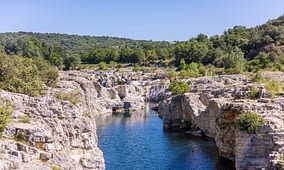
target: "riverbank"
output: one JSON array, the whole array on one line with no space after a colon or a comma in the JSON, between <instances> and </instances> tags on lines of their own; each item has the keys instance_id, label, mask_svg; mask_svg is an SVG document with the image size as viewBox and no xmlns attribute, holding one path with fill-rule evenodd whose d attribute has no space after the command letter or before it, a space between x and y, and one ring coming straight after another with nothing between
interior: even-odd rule
<instances>
[{"instance_id":1,"label":"riverbank","mask_svg":"<svg viewBox=\"0 0 284 170\"><path fill-rule=\"evenodd\" d=\"M160 91L159 95L164 94L163 100L161 100L158 106L158 111L163 120L164 128L171 128L191 129L191 131L197 135L204 135L214 139L218 148L220 156L235 162L236 169L256 169L260 168L273 169L281 169L281 156L284 150L284 119L283 110L284 96L280 95L273 97L269 97L268 91L264 85L254 83L251 79L244 75L232 75L230 76L222 76L204 77L185 80L191 87L188 93L180 95L169 95L167 91ZM258 130L252 133L245 130L239 123L239 118L242 113L252 113L259 117L264 119ZM253 99L249 96L252 88L257 88L259 93L257 98ZM279 81L284 78L284 73L277 77Z\"/></svg>"},{"instance_id":2,"label":"riverbank","mask_svg":"<svg viewBox=\"0 0 284 170\"><path fill-rule=\"evenodd\" d=\"M116 73L112 72L108 73L84 70L86 71L76 71L60 72L60 78L54 87L46 87L45 92L41 96L33 97L21 94L0 91L0 96L3 100L8 101L13 105L13 111L10 123L3 133L0 143L0 165L2 169L20 168L33 169L37 167L48 169L59 166L63 169L105 169L103 154L98 147L98 143L95 120L97 115L111 115L112 111L126 110L138 113L145 108L145 101L149 100L159 102L158 111L163 120L163 126L170 128L174 127L192 129L215 140L220 156L235 162L236 169L280 168L281 156L284 152L283 104L284 98L280 95L271 98L267 93L265 86L261 85L256 86L260 93L260 98L250 99L248 95L254 84L251 79L244 75L218 76L195 78L182 80L190 86L189 91L182 95L174 95L168 90L169 80L159 78L153 74L148 74L132 72ZM252 111L263 118L265 122L256 134L250 134L236 126L237 117L243 112ZM282 74L276 76L279 80Z\"/></svg>"},{"instance_id":3,"label":"riverbank","mask_svg":"<svg viewBox=\"0 0 284 170\"><path fill-rule=\"evenodd\" d=\"M13 169L74 169L78 170L83 169L105 169L103 154L97 145L98 141L96 131L95 116L111 114L115 110L126 109L130 111L144 109L145 92L142 86L135 85L133 78L128 75L118 75L111 73L105 73L89 71L76 71L60 72L59 78L56 84L52 87L45 87L44 93L39 96L32 97L27 95L9 92L0 90L1 106L1 112L10 114L5 119L5 124L7 121L7 128L3 128L3 133L0 142L0 169L8 170Z\"/></svg>"}]
</instances>

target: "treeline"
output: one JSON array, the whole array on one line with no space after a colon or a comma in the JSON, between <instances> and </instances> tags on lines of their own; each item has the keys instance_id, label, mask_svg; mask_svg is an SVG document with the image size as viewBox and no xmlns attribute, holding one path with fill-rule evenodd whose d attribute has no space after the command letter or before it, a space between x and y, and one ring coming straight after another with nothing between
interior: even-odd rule
<instances>
[{"instance_id":1,"label":"treeline","mask_svg":"<svg viewBox=\"0 0 284 170\"><path fill-rule=\"evenodd\" d=\"M78 36L77 35L30 33L20 32L18 33L4 33L0 34L0 47L9 55L18 55L30 58L33 57L43 58L51 64L60 69L73 69L78 63L93 64L97 64L101 62L137 63L140 64L146 59L148 60L146 61L161 60L172 58L174 44L163 41L162 42L156 41L134 40L124 38L104 37Z\"/></svg>"},{"instance_id":2,"label":"treeline","mask_svg":"<svg viewBox=\"0 0 284 170\"><path fill-rule=\"evenodd\" d=\"M196 37L192 38L187 41L172 43L168 42L133 40L124 38L106 37L78 36L78 35L30 33L23 32L15 33L4 33L0 34L0 46L7 55L18 55L30 58L36 58L43 59L60 69L73 69L80 63L86 64L111 63L115 62L120 63L134 63L147 65L153 62L166 60L171 61L169 66L177 66L182 70L184 76L195 74L195 76L204 75L206 69L223 68L225 73L239 73L245 71L257 71L261 69L284 70L284 16L269 21L265 24L252 28L248 28L241 26L236 26L225 31L223 35L217 35L209 37L201 33Z\"/></svg>"},{"instance_id":3,"label":"treeline","mask_svg":"<svg viewBox=\"0 0 284 170\"><path fill-rule=\"evenodd\" d=\"M282 16L277 19L269 21L263 25L248 29L242 26L236 26L224 32L221 36L217 35L210 37L200 33L198 36L187 41L176 44L174 51L175 60L180 64L180 70L185 70L188 66L185 64L199 63L206 66L210 65L219 68L224 68L227 73L239 73L243 71L257 71L261 69L268 69L284 71L284 16Z\"/></svg>"}]
</instances>

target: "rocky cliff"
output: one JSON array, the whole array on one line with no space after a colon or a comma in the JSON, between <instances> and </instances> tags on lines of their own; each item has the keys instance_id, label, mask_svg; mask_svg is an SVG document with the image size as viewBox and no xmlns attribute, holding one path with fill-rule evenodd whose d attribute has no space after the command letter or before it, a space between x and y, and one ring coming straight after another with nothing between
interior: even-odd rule
<instances>
[{"instance_id":1,"label":"rocky cliff","mask_svg":"<svg viewBox=\"0 0 284 170\"><path fill-rule=\"evenodd\" d=\"M200 133L214 139L219 150L220 156L226 158L235 162L236 169L280 169L280 155L284 153L284 97L279 96L273 99L268 98L264 98L265 94L262 94L259 99L255 100L248 99L248 94L253 84L251 80L242 75L235 75L231 76L226 76L206 77L188 80L187 81L191 88L189 93L182 95L168 97L160 102L158 107L158 111L163 120L165 128L171 128L175 127L179 128L192 129L187 132L194 134ZM247 111L253 111L265 119L265 123L256 134L250 134L240 129L237 124L238 115ZM264 87L259 87L261 93L265 93Z\"/></svg>"},{"instance_id":2,"label":"rocky cliff","mask_svg":"<svg viewBox=\"0 0 284 170\"><path fill-rule=\"evenodd\" d=\"M97 146L98 141L96 133L96 126L94 116L101 114L107 114L118 109L129 109L135 110L144 108L144 103L145 93L143 88L137 85L128 77L126 78L119 75L92 72L88 71L80 72L74 70L69 72L61 72L59 80L53 88L46 88L45 92L42 96L32 97L26 95L0 91L0 98L13 104L12 120L3 133L0 142L0 169L54 169L58 168L63 169L105 169L103 154Z\"/></svg>"}]
</instances>

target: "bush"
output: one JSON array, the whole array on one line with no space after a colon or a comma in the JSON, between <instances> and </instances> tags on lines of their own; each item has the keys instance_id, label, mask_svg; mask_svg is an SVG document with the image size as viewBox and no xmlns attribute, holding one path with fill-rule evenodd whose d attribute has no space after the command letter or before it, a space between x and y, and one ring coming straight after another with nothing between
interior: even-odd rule
<instances>
[{"instance_id":1,"label":"bush","mask_svg":"<svg viewBox=\"0 0 284 170\"><path fill-rule=\"evenodd\" d=\"M251 99L255 99L259 98L259 89L254 86L250 89L250 91L248 95L249 98Z\"/></svg>"},{"instance_id":2,"label":"bush","mask_svg":"<svg viewBox=\"0 0 284 170\"><path fill-rule=\"evenodd\" d=\"M28 115L24 115L21 119L21 122L24 123L29 123L30 121L30 117Z\"/></svg>"},{"instance_id":3,"label":"bush","mask_svg":"<svg viewBox=\"0 0 284 170\"><path fill-rule=\"evenodd\" d=\"M107 68L107 64L104 62L100 62L98 65L99 69L101 70L105 70Z\"/></svg>"},{"instance_id":4,"label":"bush","mask_svg":"<svg viewBox=\"0 0 284 170\"><path fill-rule=\"evenodd\" d=\"M32 59L24 58L17 56L10 56L12 57L4 56L0 56L0 88L13 92L26 94L31 96L35 96L41 94L44 88L44 83L48 85L52 85L56 80L58 76L57 69L53 68L43 60L37 59Z\"/></svg>"},{"instance_id":5,"label":"bush","mask_svg":"<svg viewBox=\"0 0 284 170\"><path fill-rule=\"evenodd\" d=\"M12 104L10 102L2 100L1 98L0 100L0 136L4 131L5 129L8 125L10 123L11 117L13 110Z\"/></svg>"},{"instance_id":6,"label":"bush","mask_svg":"<svg viewBox=\"0 0 284 170\"><path fill-rule=\"evenodd\" d=\"M179 76L182 78L193 77L197 77L204 76L206 71L206 68L200 63L196 63L192 62L191 64L186 65L186 68L180 71Z\"/></svg>"},{"instance_id":7,"label":"bush","mask_svg":"<svg viewBox=\"0 0 284 170\"><path fill-rule=\"evenodd\" d=\"M141 68L139 64L135 63L134 66L133 72L134 71L136 72L141 71Z\"/></svg>"},{"instance_id":8,"label":"bush","mask_svg":"<svg viewBox=\"0 0 284 170\"><path fill-rule=\"evenodd\" d=\"M261 83L265 81L264 77L263 77L261 72L259 70L258 73L257 71L253 77L252 78L253 83L254 82L258 82Z\"/></svg>"},{"instance_id":9,"label":"bush","mask_svg":"<svg viewBox=\"0 0 284 170\"><path fill-rule=\"evenodd\" d=\"M169 77L172 82L175 78L176 76L176 71L174 69L170 69Z\"/></svg>"},{"instance_id":10,"label":"bush","mask_svg":"<svg viewBox=\"0 0 284 170\"><path fill-rule=\"evenodd\" d=\"M53 67L48 63L45 60L41 59L37 59L39 58L35 59L34 58L34 62L37 67L39 71L39 76L40 78L46 85L51 86L55 84L59 76L58 71L57 69Z\"/></svg>"},{"instance_id":11,"label":"bush","mask_svg":"<svg viewBox=\"0 0 284 170\"><path fill-rule=\"evenodd\" d=\"M57 165L53 165L52 168L52 170L61 170L61 168Z\"/></svg>"},{"instance_id":12,"label":"bush","mask_svg":"<svg viewBox=\"0 0 284 170\"><path fill-rule=\"evenodd\" d=\"M169 87L170 91L174 94L173 95L179 94L183 94L186 93L189 89L189 85L187 83L179 81L174 81L170 83Z\"/></svg>"},{"instance_id":13,"label":"bush","mask_svg":"<svg viewBox=\"0 0 284 170\"><path fill-rule=\"evenodd\" d=\"M278 94L283 90L282 84L278 81L270 81L266 83L265 86L266 89L270 96L273 97Z\"/></svg>"},{"instance_id":14,"label":"bush","mask_svg":"<svg viewBox=\"0 0 284 170\"><path fill-rule=\"evenodd\" d=\"M238 118L238 123L241 130L244 130L251 134L254 133L255 133L259 130L257 129L264 124L264 119L260 116L257 114L253 112L244 112L240 114Z\"/></svg>"}]
</instances>

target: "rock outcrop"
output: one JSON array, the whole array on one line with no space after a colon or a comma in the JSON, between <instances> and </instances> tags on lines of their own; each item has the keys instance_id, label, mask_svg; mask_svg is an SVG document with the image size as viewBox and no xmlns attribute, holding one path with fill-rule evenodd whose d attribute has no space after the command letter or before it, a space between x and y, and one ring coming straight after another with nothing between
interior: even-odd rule
<instances>
[{"instance_id":1,"label":"rock outcrop","mask_svg":"<svg viewBox=\"0 0 284 170\"><path fill-rule=\"evenodd\" d=\"M15 169L56 169L57 166L61 169L105 169L103 154L97 146L98 141L96 133L95 115L108 114L120 109L136 110L143 109L145 105L144 99L146 94L144 89L126 75L124 76L88 71L70 71L68 72L60 72L59 80L54 88L47 87L43 96L31 97L26 95L0 91L0 98L10 101L13 105L12 120L9 125L5 130L0 141L0 169L6 170Z\"/></svg>"},{"instance_id":2,"label":"rock outcrop","mask_svg":"<svg viewBox=\"0 0 284 170\"><path fill-rule=\"evenodd\" d=\"M248 100L248 94L253 84L249 79L242 75L235 75L231 76L226 76L206 77L188 80L191 88L190 92L183 95L173 96L161 101L158 107L158 111L163 120L165 128L177 127L182 128L200 129L203 134L214 139L218 148L220 156L226 158L235 162L236 169L280 169L280 155L284 153L284 98L280 96L274 99L263 98L256 100ZM265 124L259 130L257 134L250 134L245 131L240 130L237 124L237 119L239 114L246 111L252 111L257 113L264 118Z\"/></svg>"}]
</instances>

